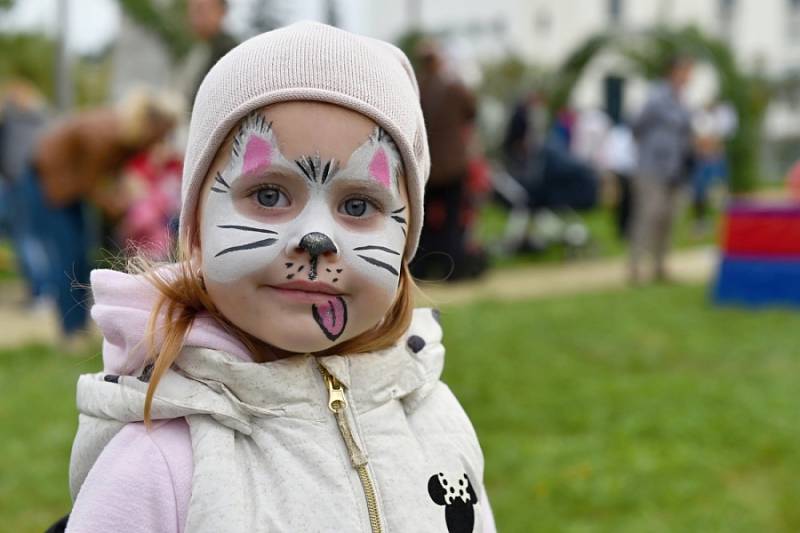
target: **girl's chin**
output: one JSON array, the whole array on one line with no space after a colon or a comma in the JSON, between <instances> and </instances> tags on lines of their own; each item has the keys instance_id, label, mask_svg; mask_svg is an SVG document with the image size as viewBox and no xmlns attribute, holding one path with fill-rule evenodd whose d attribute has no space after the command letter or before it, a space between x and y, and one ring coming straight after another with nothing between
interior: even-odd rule
<instances>
[{"instance_id":1,"label":"girl's chin","mask_svg":"<svg viewBox=\"0 0 800 533\"><path fill-rule=\"evenodd\" d=\"M309 343L307 339L304 343L296 343L289 341L270 344L273 349L273 355L275 359L280 359L296 355L315 354L329 350L341 342L332 342L325 339L325 342L315 343Z\"/></svg>"},{"instance_id":2,"label":"girl's chin","mask_svg":"<svg viewBox=\"0 0 800 533\"><path fill-rule=\"evenodd\" d=\"M281 330L272 329L268 331L250 332L254 336L274 349L275 355L280 358L298 354L313 354L329 350L335 346L353 337L349 330L343 331L336 338L336 332L327 332L312 319L308 320L299 320ZM296 331L288 332L289 328Z\"/></svg>"}]
</instances>

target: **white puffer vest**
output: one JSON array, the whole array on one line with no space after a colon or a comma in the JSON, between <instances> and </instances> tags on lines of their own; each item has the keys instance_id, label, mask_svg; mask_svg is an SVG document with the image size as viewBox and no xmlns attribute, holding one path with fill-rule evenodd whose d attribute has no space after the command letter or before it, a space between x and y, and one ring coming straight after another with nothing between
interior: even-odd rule
<instances>
[{"instance_id":1,"label":"white puffer vest","mask_svg":"<svg viewBox=\"0 0 800 533\"><path fill-rule=\"evenodd\" d=\"M298 356L262 364L242 362L227 354L202 348L186 348L159 385L152 409L154 419L186 418L190 428L194 467L186 531L244 533L265 531L292 532L483 532L483 457L471 423L448 387L440 381L444 358L440 328L431 309L416 309L410 330L394 347L379 352L349 356ZM80 423L72 454L70 472L73 499L103 448L125 423L142 420L147 370L144 376L107 376L101 373L80 376L77 395Z\"/></svg>"}]
</instances>

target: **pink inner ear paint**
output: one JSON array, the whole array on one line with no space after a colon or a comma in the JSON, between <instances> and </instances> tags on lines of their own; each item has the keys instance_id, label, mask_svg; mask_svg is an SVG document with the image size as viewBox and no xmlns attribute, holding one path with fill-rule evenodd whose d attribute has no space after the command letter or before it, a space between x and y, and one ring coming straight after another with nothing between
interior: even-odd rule
<instances>
[{"instance_id":1,"label":"pink inner ear paint","mask_svg":"<svg viewBox=\"0 0 800 533\"><path fill-rule=\"evenodd\" d=\"M264 170L271 164L272 148L270 144L264 139L253 135L248 141L245 151L242 174L245 175L256 173Z\"/></svg>"},{"instance_id":2,"label":"pink inner ear paint","mask_svg":"<svg viewBox=\"0 0 800 533\"><path fill-rule=\"evenodd\" d=\"M377 181L385 187L389 188L391 184L391 177L388 157L384 149L381 146L375 153L369 165L369 171L371 176Z\"/></svg>"}]
</instances>

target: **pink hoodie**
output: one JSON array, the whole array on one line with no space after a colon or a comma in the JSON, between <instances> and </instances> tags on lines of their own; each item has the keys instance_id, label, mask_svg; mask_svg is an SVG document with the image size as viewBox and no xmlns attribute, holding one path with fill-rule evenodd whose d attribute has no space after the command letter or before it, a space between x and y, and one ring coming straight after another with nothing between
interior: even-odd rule
<instances>
[{"instance_id":1,"label":"pink hoodie","mask_svg":"<svg viewBox=\"0 0 800 533\"><path fill-rule=\"evenodd\" d=\"M102 452L86 479L75 501L67 529L69 533L97 532L138 533L178 533L183 531L190 497L193 466L191 440L185 419L174 419L155 423L153 430L147 431L142 423L129 423L115 436ZM144 365L146 352L142 339L150 313L158 295L156 289L141 277L110 270L94 270L90 278L95 302L91 314L104 336L103 351L104 373L118 375L131 375ZM206 347L226 352L248 362L250 358L244 346L229 335L214 318L206 315L197 319L186 340L186 345Z\"/></svg>"}]
</instances>

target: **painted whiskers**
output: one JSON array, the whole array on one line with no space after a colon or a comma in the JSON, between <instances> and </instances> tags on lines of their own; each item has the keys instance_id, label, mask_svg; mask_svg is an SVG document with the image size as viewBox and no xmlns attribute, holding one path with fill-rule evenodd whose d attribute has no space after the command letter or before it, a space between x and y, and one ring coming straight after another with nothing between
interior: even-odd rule
<instances>
[{"instance_id":1,"label":"painted whiskers","mask_svg":"<svg viewBox=\"0 0 800 533\"><path fill-rule=\"evenodd\" d=\"M225 168L213 175L203 226L204 269L210 278L220 282L231 282L274 265L287 287L299 279L357 290L359 283L379 284L388 290L396 290L401 268L407 228L407 206L402 203L400 175L403 170L400 155L390 136L377 126L364 142L350 154L346 166L334 158L324 159L319 152L289 160L282 153L272 125L260 112L254 112L243 119L232 141L230 158ZM245 177L249 187L272 187L287 203L293 200L279 180L300 179L309 190L307 202L291 220L271 218L270 204L262 203L264 217L248 215L255 212L237 208L237 203L245 197L244 186L237 182ZM310 307L311 315L327 339L334 342L343 334L348 322L348 297L342 294L322 294ZM350 198L364 197L382 212L386 222L368 231L355 231L344 222L337 221L335 202L339 203L347 190ZM297 246L288 244L302 234ZM299 284L296 290L314 291Z\"/></svg>"},{"instance_id":2,"label":"painted whiskers","mask_svg":"<svg viewBox=\"0 0 800 533\"><path fill-rule=\"evenodd\" d=\"M276 243L278 239L278 233L274 231L266 229L242 225L229 224L227 225L218 225L217 227L221 229L232 229L247 232L251 232L270 235L274 235L274 237L270 237L258 240L245 244L228 247L216 253L215 258L228 253L265 247L270 246Z\"/></svg>"}]
</instances>

